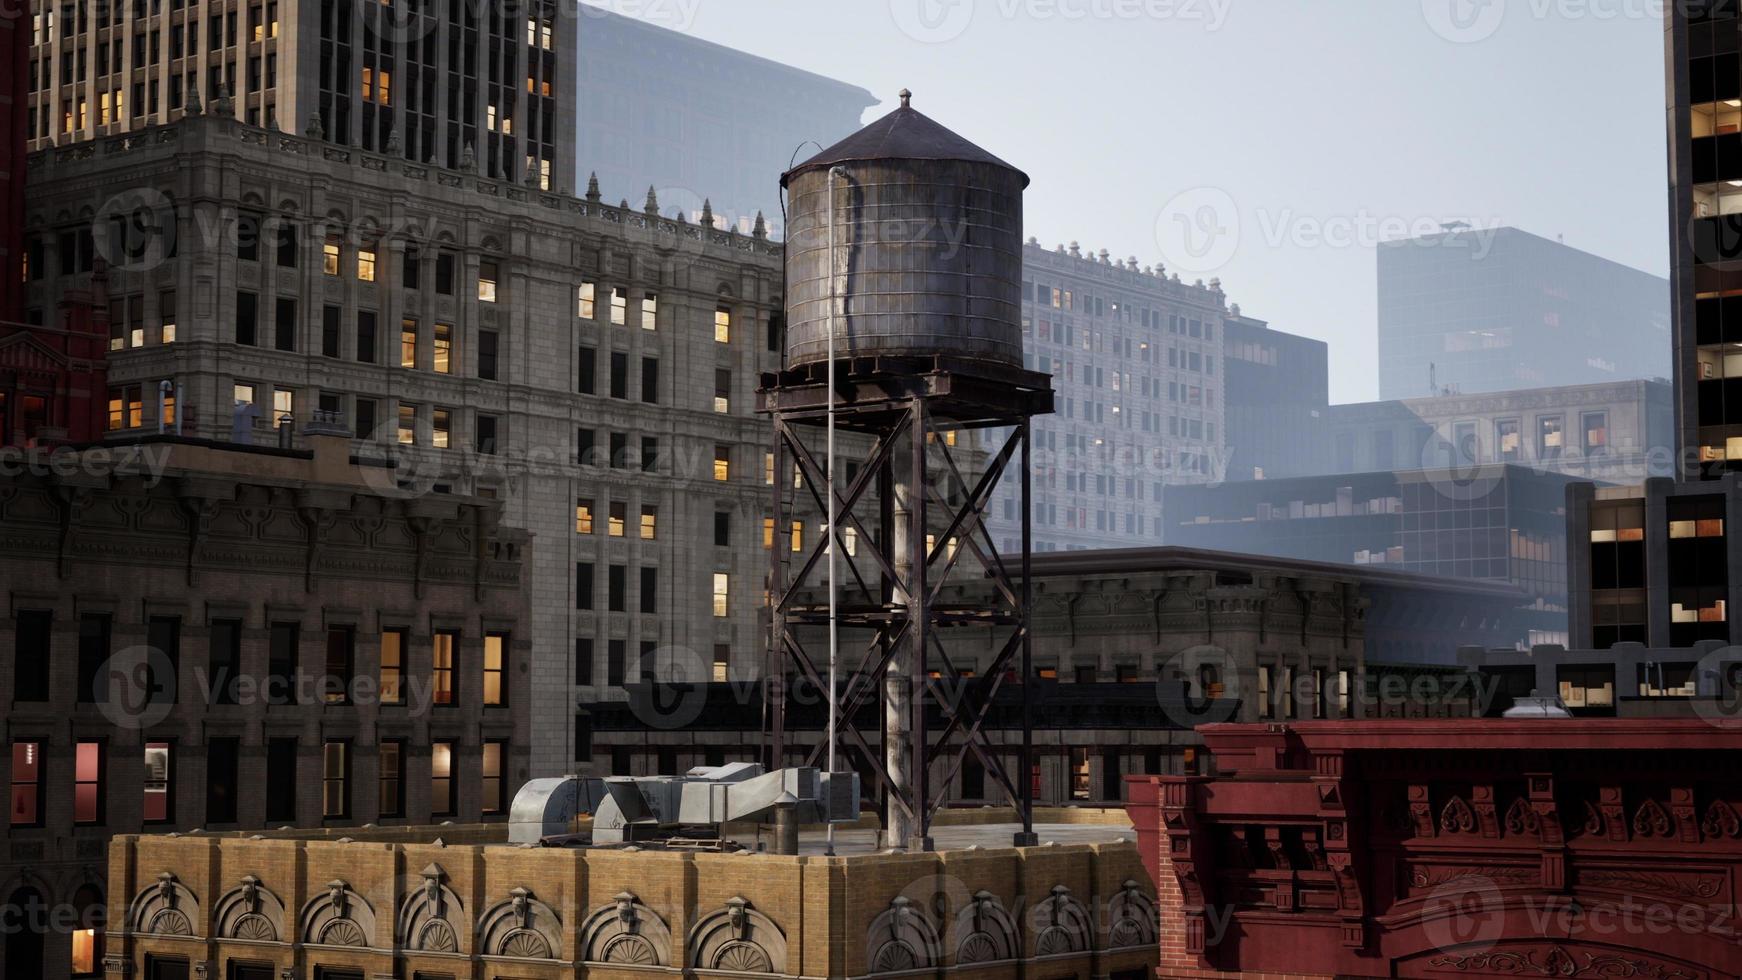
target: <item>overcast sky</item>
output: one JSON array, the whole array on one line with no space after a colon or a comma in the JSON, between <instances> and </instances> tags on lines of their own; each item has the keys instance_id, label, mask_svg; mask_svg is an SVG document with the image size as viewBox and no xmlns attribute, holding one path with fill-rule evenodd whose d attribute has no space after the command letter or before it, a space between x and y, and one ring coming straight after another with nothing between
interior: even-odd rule
<instances>
[{"instance_id":1,"label":"overcast sky","mask_svg":"<svg viewBox=\"0 0 1742 980\"><path fill-rule=\"evenodd\" d=\"M1481 227L1512 225L1662 276L1667 273L1661 0L607 0L609 9L866 87L885 100L865 121L889 111L902 87L914 90L914 106L1027 171L1034 180L1027 196L1027 231L1048 246L1063 242L1167 265L1188 280L1220 276L1231 300L1277 328L1329 341L1333 402L1376 398L1374 240L1459 219Z\"/></svg>"}]
</instances>

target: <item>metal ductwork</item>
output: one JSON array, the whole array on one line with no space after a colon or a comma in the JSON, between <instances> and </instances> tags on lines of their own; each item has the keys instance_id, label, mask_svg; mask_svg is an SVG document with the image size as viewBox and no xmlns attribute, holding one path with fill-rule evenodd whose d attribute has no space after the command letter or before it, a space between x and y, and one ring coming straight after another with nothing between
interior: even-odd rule
<instances>
[{"instance_id":1,"label":"metal ductwork","mask_svg":"<svg viewBox=\"0 0 1742 980\"><path fill-rule=\"evenodd\" d=\"M620 777L562 777L528 781L516 795L510 811L510 843L534 843L570 836L572 819L581 814L593 815L592 843L610 844L661 840L695 828L712 828L717 835L720 825L731 822L769 822L786 811L789 822L795 824L850 823L858 819L859 780L856 772L828 774L814 768L788 768L769 773L756 763L737 763L716 767L697 767L682 776Z\"/></svg>"}]
</instances>

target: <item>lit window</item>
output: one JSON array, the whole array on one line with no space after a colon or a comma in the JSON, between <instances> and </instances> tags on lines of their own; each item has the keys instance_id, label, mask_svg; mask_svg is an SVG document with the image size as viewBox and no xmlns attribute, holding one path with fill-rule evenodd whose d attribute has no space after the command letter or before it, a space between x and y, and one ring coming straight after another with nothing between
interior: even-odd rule
<instances>
[{"instance_id":1,"label":"lit window","mask_svg":"<svg viewBox=\"0 0 1742 980\"><path fill-rule=\"evenodd\" d=\"M395 705L404 703L403 687L405 664L405 645L406 635L403 631L390 630L381 634L379 670L380 701L384 704Z\"/></svg>"},{"instance_id":2,"label":"lit window","mask_svg":"<svg viewBox=\"0 0 1742 980\"><path fill-rule=\"evenodd\" d=\"M764 484L771 486L775 483L774 470L774 457L772 453L764 453Z\"/></svg>"},{"instance_id":3,"label":"lit window","mask_svg":"<svg viewBox=\"0 0 1742 980\"><path fill-rule=\"evenodd\" d=\"M41 751L41 744L37 742L15 742L12 746L10 825L16 827L30 827L42 824L42 785L43 777Z\"/></svg>"},{"instance_id":4,"label":"lit window","mask_svg":"<svg viewBox=\"0 0 1742 980\"><path fill-rule=\"evenodd\" d=\"M796 553L802 551L804 538L804 526L802 521L795 520L791 522L790 533L790 547L792 552Z\"/></svg>"},{"instance_id":5,"label":"lit window","mask_svg":"<svg viewBox=\"0 0 1742 980\"><path fill-rule=\"evenodd\" d=\"M504 811L503 791L504 753L504 743L500 741L486 741L483 746L483 753L481 763L481 811L485 814L498 814Z\"/></svg>"},{"instance_id":6,"label":"lit window","mask_svg":"<svg viewBox=\"0 0 1742 980\"><path fill-rule=\"evenodd\" d=\"M730 646L723 644L716 644L714 652L712 679L716 683L726 683L729 679L730 657Z\"/></svg>"},{"instance_id":7,"label":"lit window","mask_svg":"<svg viewBox=\"0 0 1742 980\"><path fill-rule=\"evenodd\" d=\"M451 416L449 410L442 408L435 408L432 413L432 433L434 448L449 449L450 441Z\"/></svg>"},{"instance_id":8,"label":"lit window","mask_svg":"<svg viewBox=\"0 0 1742 980\"><path fill-rule=\"evenodd\" d=\"M454 802L452 780L452 742L433 742L431 748L431 816L451 816L454 809Z\"/></svg>"},{"instance_id":9,"label":"lit window","mask_svg":"<svg viewBox=\"0 0 1742 980\"><path fill-rule=\"evenodd\" d=\"M373 249L360 249L357 254L357 279L364 282L376 282L376 271L377 255Z\"/></svg>"},{"instance_id":10,"label":"lit window","mask_svg":"<svg viewBox=\"0 0 1742 980\"><path fill-rule=\"evenodd\" d=\"M275 426L288 417L294 420L295 414L295 395L294 391L276 387L273 391L273 422Z\"/></svg>"},{"instance_id":11,"label":"lit window","mask_svg":"<svg viewBox=\"0 0 1742 980\"><path fill-rule=\"evenodd\" d=\"M773 518L763 518L763 546L764 550L772 550L773 546L774 530L774 522Z\"/></svg>"},{"instance_id":12,"label":"lit window","mask_svg":"<svg viewBox=\"0 0 1742 980\"><path fill-rule=\"evenodd\" d=\"M641 327L645 330L656 330L657 323L658 300L655 294L649 293L644 296L641 306Z\"/></svg>"},{"instance_id":13,"label":"lit window","mask_svg":"<svg viewBox=\"0 0 1742 980\"><path fill-rule=\"evenodd\" d=\"M102 743L91 741L82 741L76 744L75 761L75 794L74 819L77 824L98 824L102 822L101 803L102 775Z\"/></svg>"},{"instance_id":14,"label":"lit window","mask_svg":"<svg viewBox=\"0 0 1742 980\"><path fill-rule=\"evenodd\" d=\"M643 506L640 521L640 536L642 540L655 540L657 532L657 508L650 506Z\"/></svg>"},{"instance_id":15,"label":"lit window","mask_svg":"<svg viewBox=\"0 0 1742 980\"><path fill-rule=\"evenodd\" d=\"M343 741L330 741L325 743L323 751L323 814L325 818L342 819L348 816L349 806L348 781L349 769L348 744Z\"/></svg>"},{"instance_id":16,"label":"lit window","mask_svg":"<svg viewBox=\"0 0 1742 980\"><path fill-rule=\"evenodd\" d=\"M715 313L714 322L714 339L720 343L729 343L731 328L731 313L726 307L718 307Z\"/></svg>"},{"instance_id":17,"label":"lit window","mask_svg":"<svg viewBox=\"0 0 1742 980\"><path fill-rule=\"evenodd\" d=\"M505 660L506 637L501 634L490 634L485 636L484 647L483 674L483 704L490 706L501 706L506 702Z\"/></svg>"},{"instance_id":18,"label":"lit window","mask_svg":"<svg viewBox=\"0 0 1742 980\"><path fill-rule=\"evenodd\" d=\"M416 422L417 410L415 405L400 404L399 408L398 427L398 441L400 445L414 445L416 441Z\"/></svg>"},{"instance_id":19,"label":"lit window","mask_svg":"<svg viewBox=\"0 0 1742 980\"><path fill-rule=\"evenodd\" d=\"M591 282L583 282L577 288L577 316L584 319L594 319L596 314L596 284Z\"/></svg>"},{"instance_id":20,"label":"lit window","mask_svg":"<svg viewBox=\"0 0 1742 980\"><path fill-rule=\"evenodd\" d=\"M730 399L731 377L729 370L723 369L716 369L716 379L713 405L715 413L726 414L730 413Z\"/></svg>"},{"instance_id":21,"label":"lit window","mask_svg":"<svg viewBox=\"0 0 1742 980\"><path fill-rule=\"evenodd\" d=\"M712 601L713 617L718 618L726 618L729 614L730 577L728 573L716 572L713 576Z\"/></svg>"},{"instance_id":22,"label":"lit window","mask_svg":"<svg viewBox=\"0 0 1742 980\"><path fill-rule=\"evenodd\" d=\"M438 632L433 636L432 659L432 700L435 705L447 706L455 704L454 670L458 634L450 632Z\"/></svg>"},{"instance_id":23,"label":"lit window","mask_svg":"<svg viewBox=\"0 0 1742 980\"><path fill-rule=\"evenodd\" d=\"M581 534L594 534L594 523L593 502L589 500L577 500L575 507L575 532Z\"/></svg>"},{"instance_id":24,"label":"lit window","mask_svg":"<svg viewBox=\"0 0 1742 980\"><path fill-rule=\"evenodd\" d=\"M402 368L412 369L416 367L419 329L419 324L417 320L409 318L402 320L401 364Z\"/></svg>"},{"instance_id":25,"label":"lit window","mask_svg":"<svg viewBox=\"0 0 1742 980\"><path fill-rule=\"evenodd\" d=\"M446 374L451 373L452 331L452 326L448 324L437 323L434 327L433 343L434 357L434 370L438 373Z\"/></svg>"},{"instance_id":26,"label":"lit window","mask_svg":"<svg viewBox=\"0 0 1742 980\"><path fill-rule=\"evenodd\" d=\"M715 482L728 482L730 478L730 446L716 446L713 472Z\"/></svg>"},{"instance_id":27,"label":"lit window","mask_svg":"<svg viewBox=\"0 0 1742 980\"><path fill-rule=\"evenodd\" d=\"M498 296L497 288L498 276L498 267L496 262L480 262L478 289L478 298L481 302L496 303Z\"/></svg>"},{"instance_id":28,"label":"lit window","mask_svg":"<svg viewBox=\"0 0 1742 980\"><path fill-rule=\"evenodd\" d=\"M171 808L171 745L166 742L148 742L144 748L143 817L144 822L164 822L170 820Z\"/></svg>"},{"instance_id":29,"label":"lit window","mask_svg":"<svg viewBox=\"0 0 1742 980\"><path fill-rule=\"evenodd\" d=\"M626 507L622 502L614 502L609 505L608 526L608 537L623 537L625 533Z\"/></svg>"},{"instance_id":30,"label":"lit window","mask_svg":"<svg viewBox=\"0 0 1742 980\"><path fill-rule=\"evenodd\" d=\"M611 294L611 309L610 320L613 325L626 325L627 297L625 290L619 287L613 287Z\"/></svg>"},{"instance_id":31,"label":"lit window","mask_svg":"<svg viewBox=\"0 0 1742 980\"><path fill-rule=\"evenodd\" d=\"M333 276L340 276L341 260L341 244L330 241L323 245L323 269L326 275Z\"/></svg>"}]
</instances>

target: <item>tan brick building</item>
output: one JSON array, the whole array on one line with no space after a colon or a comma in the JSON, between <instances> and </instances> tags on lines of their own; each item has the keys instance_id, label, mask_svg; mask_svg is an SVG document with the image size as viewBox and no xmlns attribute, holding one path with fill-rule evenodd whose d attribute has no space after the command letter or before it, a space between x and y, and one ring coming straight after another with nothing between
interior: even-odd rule
<instances>
[{"instance_id":1,"label":"tan brick building","mask_svg":"<svg viewBox=\"0 0 1742 980\"><path fill-rule=\"evenodd\" d=\"M302 439L310 449L280 450L151 438L78 452L7 455L0 485L0 694L8 746L0 765L9 787L9 819L0 831L0 911L7 931L0 973L9 980L54 980L99 974L107 847L115 833L216 831L273 826L343 827L499 819L528 773L529 630L527 626L526 533L501 526L501 502L446 494L403 499L371 490L371 467L352 461L349 436L315 429Z\"/></svg>"},{"instance_id":2,"label":"tan brick building","mask_svg":"<svg viewBox=\"0 0 1742 980\"><path fill-rule=\"evenodd\" d=\"M1154 896L1123 813L1081 811L1073 824L1038 824L1046 845L1021 849L972 841L1009 841L1010 825L940 826L940 852L919 854L877 853L867 846L826 858L810 845L798 856L624 849L511 847L487 829L465 827L361 831L336 840L334 833L117 838L112 849L108 979L361 980L388 976L414 980L616 980L653 975L692 977L932 977L1136 980L1153 975L1157 937ZM842 836L868 839L869 831L850 830Z\"/></svg>"}]
</instances>

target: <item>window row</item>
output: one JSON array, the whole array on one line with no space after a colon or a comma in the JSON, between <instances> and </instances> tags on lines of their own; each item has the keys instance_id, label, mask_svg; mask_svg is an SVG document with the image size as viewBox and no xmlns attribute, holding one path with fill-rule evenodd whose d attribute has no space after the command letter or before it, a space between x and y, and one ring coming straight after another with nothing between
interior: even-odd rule
<instances>
[{"instance_id":1,"label":"window row","mask_svg":"<svg viewBox=\"0 0 1742 980\"><path fill-rule=\"evenodd\" d=\"M510 635L501 631L484 634L478 662L466 669L475 671L476 687L460 685L462 633L436 630L426 654L418 650L418 664L412 664L409 630L394 628L373 635L378 653L373 659L359 655L359 630L346 625L324 630L321 660L302 669L304 632L298 623L273 622L268 629L265 673L243 670L243 624L236 620L216 619L209 624L206 655L185 674L182 668L182 620L178 617L151 617L145 626L149 655L138 672L114 657L112 618L106 614L88 614L78 618L75 699L81 703L106 703L113 696L143 698L153 703L202 703L218 706L307 703L454 708L466 693L488 708L508 706ZM15 614L14 697L15 703L50 703L54 620L52 611L24 609Z\"/></svg>"}]
</instances>

